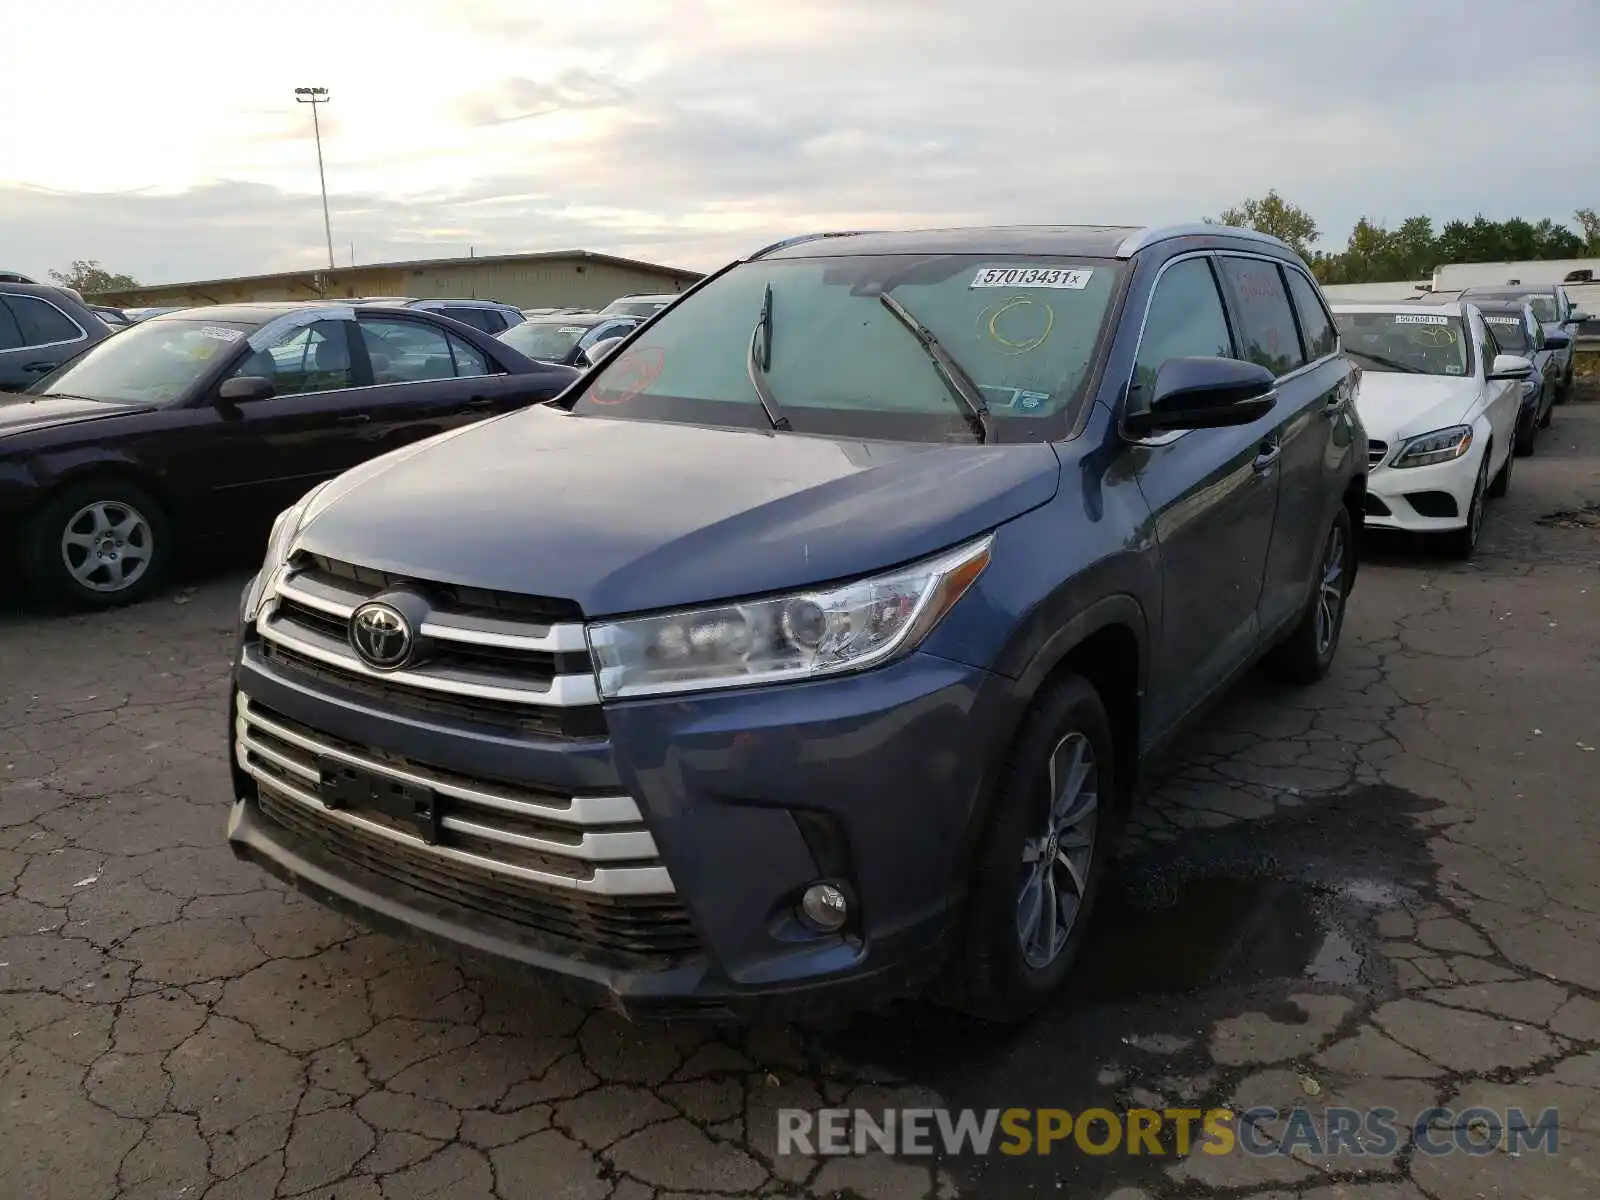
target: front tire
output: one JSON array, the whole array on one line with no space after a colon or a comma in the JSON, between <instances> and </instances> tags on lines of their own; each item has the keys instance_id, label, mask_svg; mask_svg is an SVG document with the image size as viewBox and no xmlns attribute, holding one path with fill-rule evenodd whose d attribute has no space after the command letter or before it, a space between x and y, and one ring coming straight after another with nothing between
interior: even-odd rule
<instances>
[{"instance_id":1,"label":"front tire","mask_svg":"<svg viewBox=\"0 0 1600 1200\"><path fill-rule=\"evenodd\" d=\"M25 573L34 592L45 601L81 608L104 608L135 602L161 586L170 565L173 538L168 518L159 503L137 485L114 477L76 483L50 499L31 517L24 535L23 556Z\"/></svg>"},{"instance_id":2,"label":"front tire","mask_svg":"<svg viewBox=\"0 0 1600 1200\"><path fill-rule=\"evenodd\" d=\"M1526 457L1534 454L1537 429L1548 423L1548 411L1542 419L1537 406L1525 421L1519 422L1513 446L1513 455Z\"/></svg>"},{"instance_id":3,"label":"front tire","mask_svg":"<svg viewBox=\"0 0 1600 1200\"><path fill-rule=\"evenodd\" d=\"M1084 942L1116 828L1117 776L1109 718L1097 691L1083 678L1069 674L1036 700L1006 757L970 880L960 945L951 964L945 993L954 1006L982 1020L1016 1022L1038 1013L1064 987Z\"/></svg>"},{"instance_id":4,"label":"front tire","mask_svg":"<svg viewBox=\"0 0 1600 1200\"><path fill-rule=\"evenodd\" d=\"M1470 500L1466 524L1463 528L1443 535L1442 542L1447 553L1452 557L1462 561L1469 560L1475 552L1481 531L1487 486L1488 454L1487 450L1476 479L1474 491Z\"/></svg>"},{"instance_id":5,"label":"front tire","mask_svg":"<svg viewBox=\"0 0 1600 1200\"><path fill-rule=\"evenodd\" d=\"M1516 456L1513 449L1513 453L1508 453L1500 471L1496 473L1489 485L1486 493L1489 498L1501 498L1507 494L1511 485L1514 463ZM1490 449L1492 453L1492 444Z\"/></svg>"},{"instance_id":6,"label":"front tire","mask_svg":"<svg viewBox=\"0 0 1600 1200\"><path fill-rule=\"evenodd\" d=\"M1267 657L1264 666L1272 677L1286 683L1307 684L1315 682L1326 675L1337 652L1350 586L1356 566L1352 519L1347 509L1341 504L1323 544L1314 591L1303 614L1291 633Z\"/></svg>"}]
</instances>

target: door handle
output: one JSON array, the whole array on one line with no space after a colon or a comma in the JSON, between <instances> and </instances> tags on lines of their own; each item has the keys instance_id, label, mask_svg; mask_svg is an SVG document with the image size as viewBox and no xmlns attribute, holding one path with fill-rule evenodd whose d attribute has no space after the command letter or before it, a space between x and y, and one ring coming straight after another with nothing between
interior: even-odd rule
<instances>
[{"instance_id":1,"label":"door handle","mask_svg":"<svg viewBox=\"0 0 1600 1200\"><path fill-rule=\"evenodd\" d=\"M52 362L44 361L37 361L21 365L21 370L32 373L43 373L52 370L56 364Z\"/></svg>"},{"instance_id":2,"label":"door handle","mask_svg":"<svg viewBox=\"0 0 1600 1200\"><path fill-rule=\"evenodd\" d=\"M493 400L487 397L481 396L472 396L465 406L468 410L476 411L489 409L493 407Z\"/></svg>"},{"instance_id":3,"label":"door handle","mask_svg":"<svg viewBox=\"0 0 1600 1200\"><path fill-rule=\"evenodd\" d=\"M1268 472L1276 462L1281 454L1281 443L1272 442L1262 444L1257 455L1253 461L1253 468L1258 474Z\"/></svg>"},{"instance_id":4,"label":"door handle","mask_svg":"<svg viewBox=\"0 0 1600 1200\"><path fill-rule=\"evenodd\" d=\"M341 424L356 424L369 422L371 418L369 414L361 413L343 415L338 419Z\"/></svg>"}]
</instances>

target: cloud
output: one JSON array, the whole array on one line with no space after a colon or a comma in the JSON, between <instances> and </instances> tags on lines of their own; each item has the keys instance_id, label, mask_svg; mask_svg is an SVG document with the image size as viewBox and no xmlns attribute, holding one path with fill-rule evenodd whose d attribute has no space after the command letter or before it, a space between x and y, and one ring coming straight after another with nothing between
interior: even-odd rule
<instances>
[{"instance_id":1,"label":"cloud","mask_svg":"<svg viewBox=\"0 0 1600 1200\"><path fill-rule=\"evenodd\" d=\"M548 82L518 76L505 80L465 98L457 104L457 110L466 123L472 125L499 125L569 110L596 109L624 104L630 97L629 90L615 80L595 71L578 68L564 71Z\"/></svg>"},{"instance_id":2,"label":"cloud","mask_svg":"<svg viewBox=\"0 0 1600 1200\"><path fill-rule=\"evenodd\" d=\"M867 7L820 0L589 0L582 10L537 8L507 0L461 0L450 6L395 7L366 35L382 56L327 54L301 65L295 45L270 46L336 91L323 134L339 260L354 239L359 260L584 247L705 268L778 237L815 228L998 222L1132 223L1195 219L1272 188L1313 212L1333 248L1361 214L1396 223L1408 215L1561 218L1600 199L1600 139L1584 136L1600 10L1591 0L1529 0L1515 14L1487 0L1348 0L1336 6L1197 0L1125 0L1113 10L1026 0L881 0ZM317 265L325 255L307 117L284 97L281 77L257 78L241 63L238 94L213 84L205 102L220 110L190 128L134 120L103 129L146 188L113 194L0 186L5 265L35 272L88 256L152 282ZM10 149L0 174L43 180L52 154L94 154L52 138ZM258 36L299 26L291 14Z\"/></svg>"}]
</instances>

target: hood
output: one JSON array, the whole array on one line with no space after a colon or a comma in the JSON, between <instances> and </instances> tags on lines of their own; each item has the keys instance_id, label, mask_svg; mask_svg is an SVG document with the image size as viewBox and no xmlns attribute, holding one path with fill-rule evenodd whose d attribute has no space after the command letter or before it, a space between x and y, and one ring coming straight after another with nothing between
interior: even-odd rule
<instances>
[{"instance_id":1,"label":"hood","mask_svg":"<svg viewBox=\"0 0 1600 1200\"><path fill-rule=\"evenodd\" d=\"M988 446L884 443L575 416L560 410L536 408L459 430L421 449L371 463L332 486L303 529L297 545L328 557L422 579L575 601L591 616L664 608L790 589L872 572L948 548L1048 501L1058 488L1059 461L1048 443Z\"/></svg>"},{"instance_id":2,"label":"hood","mask_svg":"<svg viewBox=\"0 0 1600 1200\"><path fill-rule=\"evenodd\" d=\"M11 396L0 399L0 436L127 415L143 411L151 411L150 407L116 402L105 402L67 397L43 397Z\"/></svg>"},{"instance_id":3,"label":"hood","mask_svg":"<svg viewBox=\"0 0 1600 1200\"><path fill-rule=\"evenodd\" d=\"M1362 374L1357 401L1358 412L1370 438L1393 443L1406 437L1460 424L1476 398L1480 385L1475 378L1408 374L1368 370Z\"/></svg>"}]
</instances>

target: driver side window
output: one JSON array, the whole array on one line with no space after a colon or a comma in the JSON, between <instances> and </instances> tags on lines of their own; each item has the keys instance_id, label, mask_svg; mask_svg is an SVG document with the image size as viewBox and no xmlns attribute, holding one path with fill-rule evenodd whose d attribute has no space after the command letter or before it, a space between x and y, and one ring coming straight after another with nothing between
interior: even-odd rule
<instances>
[{"instance_id":1,"label":"driver side window","mask_svg":"<svg viewBox=\"0 0 1600 1200\"><path fill-rule=\"evenodd\" d=\"M230 374L234 377L261 376L272 382L275 394L280 396L347 388L355 385L345 323L335 320L323 320L291 331L276 344L247 356Z\"/></svg>"},{"instance_id":2,"label":"driver side window","mask_svg":"<svg viewBox=\"0 0 1600 1200\"><path fill-rule=\"evenodd\" d=\"M1179 357L1235 357L1225 309L1209 259L1198 257L1176 262L1162 274L1149 305L1134 370L1128 404L1129 411L1142 411L1148 404L1158 370L1166 360Z\"/></svg>"}]
</instances>

